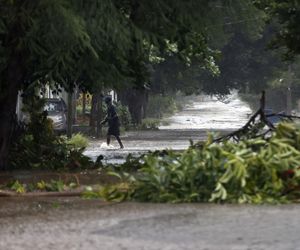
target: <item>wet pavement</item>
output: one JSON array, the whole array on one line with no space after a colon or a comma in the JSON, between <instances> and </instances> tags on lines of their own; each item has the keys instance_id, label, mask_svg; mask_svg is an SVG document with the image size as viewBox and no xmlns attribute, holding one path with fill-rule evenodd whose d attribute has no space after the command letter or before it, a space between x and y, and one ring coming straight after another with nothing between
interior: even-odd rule
<instances>
[{"instance_id":1,"label":"wet pavement","mask_svg":"<svg viewBox=\"0 0 300 250\"><path fill-rule=\"evenodd\" d=\"M294 250L300 249L300 240L299 236L300 226L300 205L265 206L197 204L158 204L128 203L112 204L94 200L88 201L74 198L70 199L48 199L24 200L20 199L6 199L0 206L0 250L29 250L33 249L54 250L74 249L91 250L105 249L112 250L186 250L204 249L209 250Z\"/></svg>"},{"instance_id":2,"label":"wet pavement","mask_svg":"<svg viewBox=\"0 0 300 250\"><path fill-rule=\"evenodd\" d=\"M181 111L170 117L165 119L163 123L169 125L160 126L159 130L149 131L130 131L121 136L124 143L125 149L119 150L116 140L112 139L112 148L107 148L105 142L105 137L101 140L92 140L84 153L95 161L99 155L103 155L104 159L103 163L122 163L128 154L139 155L148 151L167 149L184 150L190 145L190 140L195 142L205 140L208 133L223 134L238 129L246 123L252 111L247 104L243 102L238 98L235 92L222 102L214 97L202 96L194 97L192 102Z\"/></svg>"}]
</instances>

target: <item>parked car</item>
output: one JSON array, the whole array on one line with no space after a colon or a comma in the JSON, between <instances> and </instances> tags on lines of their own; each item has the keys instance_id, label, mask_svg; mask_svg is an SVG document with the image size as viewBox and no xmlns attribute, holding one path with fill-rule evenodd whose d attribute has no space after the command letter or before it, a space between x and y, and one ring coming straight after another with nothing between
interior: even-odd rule
<instances>
[{"instance_id":1,"label":"parked car","mask_svg":"<svg viewBox=\"0 0 300 250\"><path fill-rule=\"evenodd\" d=\"M65 132L67 128L67 107L63 99L53 98L47 98L45 103L44 110L47 111L48 117L49 118L53 121L53 126L55 131L60 132Z\"/></svg>"}]
</instances>

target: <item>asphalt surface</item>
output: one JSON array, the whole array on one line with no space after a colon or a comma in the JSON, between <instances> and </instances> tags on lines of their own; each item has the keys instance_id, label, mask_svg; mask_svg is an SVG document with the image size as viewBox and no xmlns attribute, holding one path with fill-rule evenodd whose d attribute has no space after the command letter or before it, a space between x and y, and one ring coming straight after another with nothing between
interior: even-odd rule
<instances>
[{"instance_id":1,"label":"asphalt surface","mask_svg":"<svg viewBox=\"0 0 300 250\"><path fill-rule=\"evenodd\" d=\"M232 250L293 250L300 249L300 205L257 206L247 205L184 204L159 204L125 203L116 204L106 203L96 200L83 200L79 198L43 199L4 198L0 200L0 250L29 250L33 249L54 250L71 250L75 249L92 250L143 250L183 250L187 249L192 250Z\"/></svg>"}]
</instances>

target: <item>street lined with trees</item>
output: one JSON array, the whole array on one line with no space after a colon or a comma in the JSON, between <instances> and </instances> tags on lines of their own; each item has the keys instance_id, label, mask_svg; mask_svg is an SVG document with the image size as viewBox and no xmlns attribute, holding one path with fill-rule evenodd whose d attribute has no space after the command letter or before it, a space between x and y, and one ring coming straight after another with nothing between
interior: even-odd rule
<instances>
[{"instance_id":1,"label":"street lined with trees","mask_svg":"<svg viewBox=\"0 0 300 250\"><path fill-rule=\"evenodd\" d=\"M65 139L55 136L43 108L43 100L39 97L44 87L49 85L53 91L59 92L63 89L69 93L69 104L76 89L92 95L91 120L90 124L97 127L96 132L100 136L100 122L103 117L102 99L109 90L117 91L122 106L118 106L126 113L128 108L133 125L139 125L151 110L156 110L155 104L159 106L163 104L174 110L172 98L179 94L183 95L204 93L217 95L221 98L234 89L246 95L256 94L265 88L288 87L287 95L291 97L290 87L297 88L298 69L299 65L297 59L299 53L296 23L300 10L297 1L219 1L191 0L187 1L139 0L41 0L37 1L23 0L0 1L0 169L10 169L12 165L20 165L25 161L28 168L35 166L47 169L47 162L51 162L51 169L69 166L74 167L92 163L82 155L83 148L78 149L68 146ZM28 125L20 124L16 118L17 97L21 93L25 107L31 115L31 121ZM290 67L279 55L284 55L286 59L294 58L294 64ZM297 141L290 142L282 148L298 147ZM152 161L156 165L163 165L154 154ZM290 134L298 135L296 128L292 128ZM272 48L276 51L266 50L271 41ZM191 164L187 163L180 166L189 168ZM271 170L274 164L265 163ZM281 181L279 176L275 182L276 186ZM74 119L70 110L69 120ZM219 175L225 171L221 166ZM293 165L296 160L289 158ZM289 98L287 106L292 106ZM188 156L194 159L187 150ZM255 199L251 197L247 201Z\"/></svg>"},{"instance_id":2,"label":"street lined with trees","mask_svg":"<svg viewBox=\"0 0 300 250\"><path fill-rule=\"evenodd\" d=\"M209 41L214 35L214 28L208 30L208 27L218 27L217 31L223 33L222 24L224 20L237 21L244 15L251 16L254 8L250 1L225 1L221 4L217 1L190 1L186 2L172 1L130 1L126 0L86 1L72 0L9 1L1 0L0 34L1 40L0 46L1 60L0 64L1 82L0 114L1 118L0 137L0 165L2 169L6 166L9 149L15 140L16 124L15 114L18 91L23 91L23 97L28 98L37 93L39 88L49 84L59 91L62 87L71 93L75 84L84 90L89 90L93 93L101 92L105 88L135 88L133 95L129 97L131 102L135 103L140 91L143 91L148 78L150 65L165 58L168 54L176 56L186 65L190 65L192 61L197 61L202 67L212 71L216 69L214 56L216 51L209 46ZM138 124L141 119L141 104L136 107L137 115L131 109L132 104L128 103L129 109L133 114L133 118Z\"/></svg>"}]
</instances>

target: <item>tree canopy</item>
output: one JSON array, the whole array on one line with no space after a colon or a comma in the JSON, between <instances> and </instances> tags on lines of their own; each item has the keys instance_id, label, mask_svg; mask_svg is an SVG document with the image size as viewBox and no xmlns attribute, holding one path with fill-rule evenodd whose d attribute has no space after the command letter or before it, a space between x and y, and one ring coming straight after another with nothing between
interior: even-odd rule
<instances>
[{"instance_id":1,"label":"tree canopy","mask_svg":"<svg viewBox=\"0 0 300 250\"><path fill-rule=\"evenodd\" d=\"M299 27L300 17L300 2L293 0L283 0L285 1L277 0L255 0L254 2L257 6L265 11L267 15L268 20L276 20L280 25L278 28L276 37L271 44L274 49L282 48L286 48L285 54L288 59L292 58L296 55L300 54L300 31Z\"/></svg>"},{"instance_id":2,"label":"tree canopy","mask_svg":"<svg viewBox=\"0 0 300 250\"><path fill-rule=\"evenodd\" d=\"M252 0L189 0L183 1L163 0L13 0L0 0L0 120L0 168L4 165L5 160L12 137L18 91L37 88L49 84L56 88L63 87L71 92L75 84L84 89L94 91L102 87L122 89L131 86L141 87L152 80L152 88L159 90L171 89L175 90L183 89L187 92L193 92L205 89L212 92L223 87L224 92L236 84L232 82L200 81L209 70L213 75L218 73L217 60L220 60L220 52L231 53L229 43L233 44L234 40L238 45L245 37L254 38L262 31L264 13L255 7ZM271 16L279 13L279 20L285 26L284 40L291 51L298 53L298 43L287 43L293 39L293 34L297 34L296 26L298 15L298 4L294 1L285 1L286 5L271 1L255 1L256 5L264 10ZM285 21L291 11L293 19ZM224 60L220 62L222 68L227 67ZM255 49L249 49L248 54L255 53ZM237 34L237 29L242 30L241 34ZM267 9L268 3L272 8Z\"/></svg>"},{"instance_id":3,"label":"tree canopy","mask_svg":"<svg viewBox=\"0 0 300 250\"><path fill-rule=\"evenodd\" d=\"M118 87L130 84L143 86L148 77L149 65L153 64L153 58L164 58L169 53L175 54L187 65L196 60L208 67L213 64L213 50L209 44L210 36L217 23L222 22L221 14L234 17L246 6L250 6L250 0L236 1L221 1L192 0L184 1L162 0L51 0L0 0L0 116L1 120L0 133L0 168L4 165L5 160L12 137L15 112L18 91L50 84L57 88L62 86L71 91L75 82L83 88L94 89L103 86Z\"/></svg>"}]
</instances>

